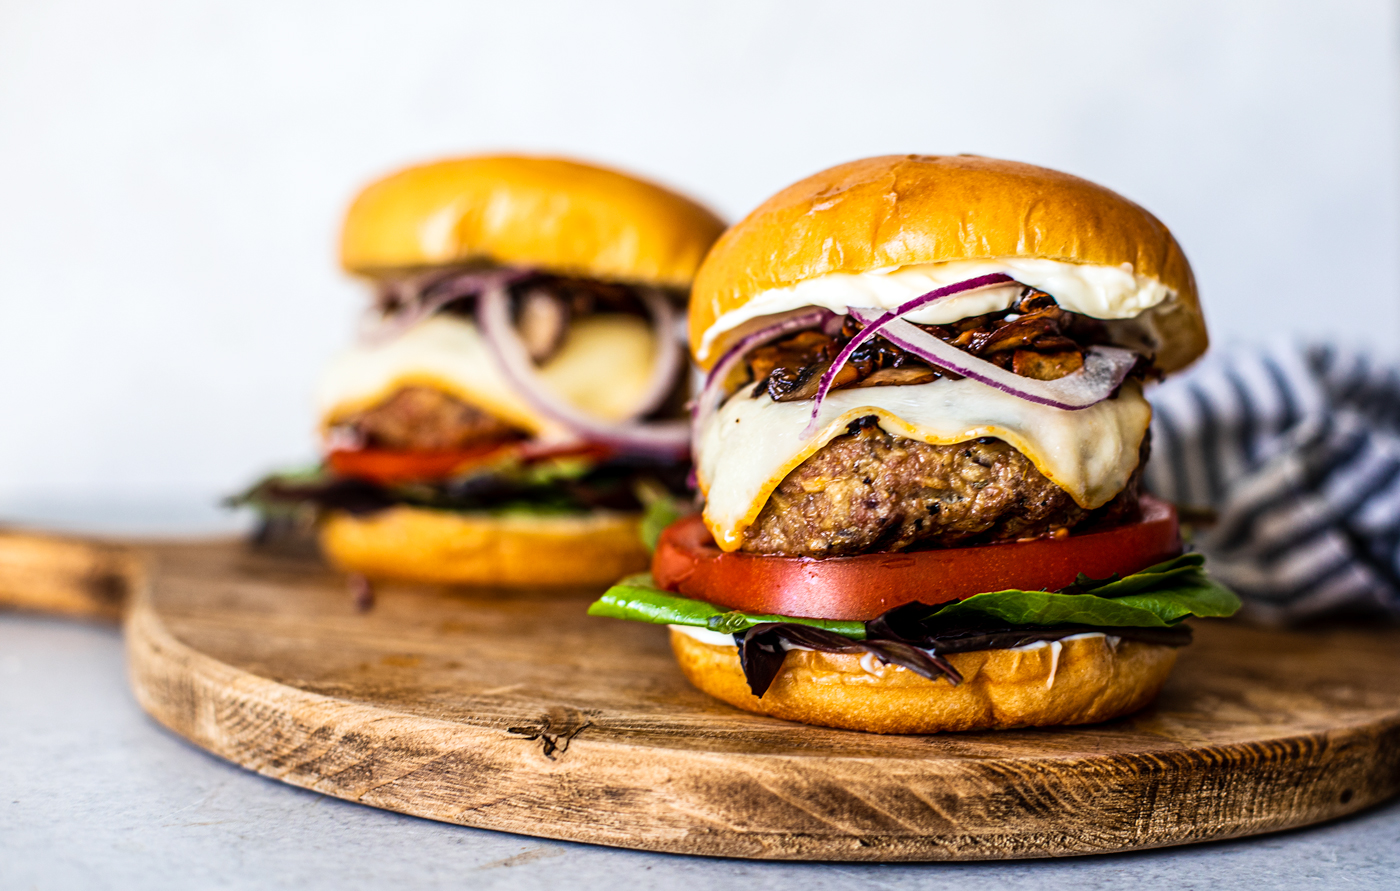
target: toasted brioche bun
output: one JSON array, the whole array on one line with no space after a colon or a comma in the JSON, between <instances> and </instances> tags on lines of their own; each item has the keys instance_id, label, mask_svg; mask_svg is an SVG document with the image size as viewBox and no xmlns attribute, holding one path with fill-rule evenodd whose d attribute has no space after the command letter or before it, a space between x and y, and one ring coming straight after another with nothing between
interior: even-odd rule
<instances>
[{"instance_id":1,"label":"toasted brioche bun","mask_svg":"<svg viewBox=\"0 0 1400 891\"><path fill-rule=\"evenodd\" d=\"M766 291L834 273L862 273L874 270L953 261L1027 258L1106 266L1131 265L1135 273L1156 279L1177 293L1171 310L1153 314L1162 342L1156 365L1166 373L1184 367L1206 350L1208 342L1193 273L1180 247L1166 227L1146 210L1108 189L1074 176L1025 164L973 156L902 156L876 157L840 165L814 175L779 192L730 229L716 242L696 276L690 308L691 350L699 355L703 335L718 319ZM721 333L701 361L708 370L743 332L737 329Z\"/></svg>"},{"instance_id":2,"label":"toasted brioche bun","mask_svg":"<svg viewBox=\"0 0 1400 891\"><path fill-rule=\"evenodd\" d=\"M478 261L531 267L561 274L672 287L688 287L707 249L723 229L723 223L705 207L662 187L609 169L553 157L482 156L446 160L405 169L371 184L355 198L347 214L341 237L341 263L349 271L370 276L397 269Z\"/></svg>"},{"instance_id":3,"label":"toasted brioche bun","mask_svg":"<svg viewBox=\"0 0 1400 891\"><path fill-rule=\"evenodd\" d=\"M1057 655L1052 645L1025 650L995 649L946 656L965 679L961 685L928 680L900 667L872 662L882 674L869 674L862 666L860 656L799 650L788 651L782 670L762 699L751 693L740 666L737 647L708 644L671 629L671 643L683 673L696 688L727 703L749 711L810 724L869 732L923 734L937 732L1080 724L1105 721L1141 709L1158 694L1176 660L1178 652L1172 647L1122 640L1112 647L1104 636L1063 641Z\"/></svg>"},{"instance_id":4,"label":"toasted brioche bun","mask_svg":"<svg viewBox=\"0 0 1400 891\"><path fill-rule=\"evenodd\" d=\"M452 584L518 586L541 585L609 585L620 577L646 569L650 558L638 535L639 515L596 512L585 516L476 515L398 506L364 516L331 511L320 527L320 543L324 554L335 567L372 577Z\"/></svg>"}]
</instances>

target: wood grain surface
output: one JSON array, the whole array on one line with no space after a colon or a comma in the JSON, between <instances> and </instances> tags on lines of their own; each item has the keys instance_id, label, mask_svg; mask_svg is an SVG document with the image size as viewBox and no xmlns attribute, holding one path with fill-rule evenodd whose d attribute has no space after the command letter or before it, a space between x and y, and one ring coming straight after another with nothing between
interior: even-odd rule
<instances>
[{"instance_id":1,"label":"wood grain surface","mask_svg":"<svg viewBox=\"0 0 1400 891\"><path fill-rule=\"evenodd\" d=\"M139 566L139 559L130 548L119 543L104 543L79 538L39 534L16 530L0 530L0 605L17 609L114 622L121 618L131 579Z\"/></svg>"},{"instance_id":2,"label":"wood grain surface","mask_svg":"<svg viewBox=\"0 0 1400 891\"><path fill-rule=\"evenodd\" d=\"M200 746L269 777L364 804L460 824L545 837L670 852L767 859L898 861L1009 858L1113 852L1268 832L1336 817L1378 802L1400 790L1400 634L1360 629L1290 634L1205 622L1156 706L1129 718L1093 727L913 737L885 737L802 726L738 712L689 688L672 660L663 628L584 616L592 591L517 592L380 585L371 609L361 612L342 580L314 566L261 556L227 544L153 549L127 618L128 661L136 697L157 720Z\"/></svg>"}]
</instances>

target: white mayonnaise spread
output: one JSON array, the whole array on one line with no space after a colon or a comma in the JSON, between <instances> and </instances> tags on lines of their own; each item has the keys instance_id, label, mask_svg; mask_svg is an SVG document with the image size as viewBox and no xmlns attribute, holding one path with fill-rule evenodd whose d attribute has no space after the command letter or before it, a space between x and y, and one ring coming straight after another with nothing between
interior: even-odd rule
<instances>
[{"instance_id":1,"label":"white mayonnaise spread","mask_svg":"<svg viewBox=\"0 0 1400 891\"><path fill-rule=\"evenodd\" d=\"M878 677L883 677L886 669L886 664L882 661L872 652L867 652L861 656L859 663L863 671L870 675Z\"/></svg>"},{"instance_id":2,"label":"white mayonnaise spread","mask_svg":"<svg viewBox=\"0 0 1400 891\"><path fill-rule=\"evenodd\" d=\"M700 642L716 646L735 646L733 634L722 633L699 627L674 624L667 626L672 630L680 633Z\"/></svg>"},{"instance_id":3,"label":"white mayonnaise spread","mask_svg":"<svg viewBox=\"0 0 1400 891\"><path fill-rule=\"evenodd\" d=\"M1037 641L1017 647L1007 648L1011 651L1024 652L1038 650L1042 648L1049 647L1051 651L1051 663L1050 672L1045 685L1046 689L1051 689L1057 675L1058 664L1064 644L1071 641L1101 637L1105 638L1106 645L1115 652L1122 638L1112 635L1107 635L1102 632L1085 632L1071 635L1052 641Z\"/></svg>"},{"instance_id":4,"label":"white mayonnaise spread","mask_svg":"<svg viewBox=\"0 0 1400 891\"><path fill-rule=\"evenodd\" d=\"M1051 665L1050 670L1045 687L1047 690L1052 688L1057 674L1058 662L1063 648L1063 644L1060 640L1050 641L1051 655Z\"/></svg>"},{"instance_id":5,"label":"white mayonnaise spread","mask_svg":"<svg viewBox=\"0 0 1400 891\"><path fill-rule=\"evenodd\" d=\"M1101 506L1122 490L1138 462L1138 451L1152 414L1137 382L1125 383L1118 397L1075 412L1035 404L970 379L943 379L924 384L832 390L822 405L815 435L802 439L812 405L810 400L776 403L765 393L754 398L751 387L740 388L721 408L701 434L696 461L699 480L707 499L703 515L720 548L734 551L741 543L744 530L755 521L767 499L788 473L830 441L845 432L849 422L874 413L886 432L934 444L950 444L983 437L998 437L1026 455L1043 474L1088 510Z\"/></svg>"},{"instance_id":6,"label":"white mayonnaise spread","mask_svg":"<svg viewBox=\"0 0 1400 891\"><path fill-rule=\"evenodd\" d=\"M1025 284L1050 294L1062 308L1072 312L1104 320L1130 319L1175 300L1176 293L1156 279L1136 274L1131 265L1098 266L1039 259L1008 258L996 260L961 261L900 267L859 273L834 273L764 292L714 322L703 334L696 358L704 362L716 337L760 317L784 313L809 306L821 306L843 315L850 306L890 310L913 298L944 286L993 273L1007 274L1020 283L944 297L904 317L917 324L947 324L964 318L1009 309Z\"/></svg>"},{"instance_id":7,"label":"white mayonnaise spread","mask_svg":"<svg viewBox=\"0 0 1400 891\"><path fill-rule=\"evenodd\" d=\"M1070 641L1100 637L1107 637L1103 632L1083 632L1060 638L1058 642L1062 643ZM1047 646L1053 641L1046 641L1042 640L1007 649L1011 651L1021 652L1037 650ZM1109 647L1115 647L1120 639L1115 636L1108 636Z\"/></svg>"},{"instance_id":8,"label":"white mayonnaise spread","mask_svg":"<svg viewBox=\"0 0 1400 891\"><path fill-rule=\"evenodd\" d=\"M373 406L399 388L410 384L437 387L543 439L570 439L569 429L536 411L506 379L472 320L441 314L426 319L384 343L361 343L337 356L323 373L315 398L322 422L331 424L346 414ZM601 314L573 320L562 345L537 372L548 387L568 403L603 420L618 420L626 417L644 396L654 360L654 335L643 319L625 315Z\"/></svg>"}]
</instances>

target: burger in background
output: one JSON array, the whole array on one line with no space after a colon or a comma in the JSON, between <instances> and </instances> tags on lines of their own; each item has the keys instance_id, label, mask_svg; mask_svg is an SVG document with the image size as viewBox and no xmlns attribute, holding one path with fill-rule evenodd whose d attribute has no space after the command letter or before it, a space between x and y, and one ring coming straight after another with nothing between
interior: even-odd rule
<instances>
[{"instance_id":1,"label":"burger in background","mask_svg":"<svg viewBox=\"0 0 1400 891\"><path fill-rule=\"evenodd\" d=\"M690 311L691 348L709 377L695 404L695 457L705 510L664 530L649 574L626 579L593 605L591 614L667 624L680 666L696 687L740 708L805 722L867 731L907 733L1096 722L1131 712L1154 698L1191 633L1184 617L1230 615L1239 601L1204 575L1199 555L1184 555L1174 510L1138 491L1152 412L1141 391L1145 379L1181 369L1204 351L1208 342L1191 269L1173 236L1153 215L1105 188L1056 171L978 157L890 156L843 164L782 190L722 236L698 273Z\"/></svg>"},{"instance_id":2,"label":"burger in background","mask_svg":"<svg viewBox=\"0 0 1400 891\"><path fill-rule=\"evenodd\" d=\"M341 238L341 264L370 285L375 299L358 343L334 360L323 376L317 395L325 462L311 472L270 476L236 500L265 512L264 539L313 527L325 557L341 569L369 576L468 584L600 584L648 564L638 530L644 506L683 494L690 467L685 354L680 326L692 276L724 224L703 207L662 187L610 170L563 159L493 156L456 159L405 169L368 186L350 206Z\"/></svg>"}]
</instances>

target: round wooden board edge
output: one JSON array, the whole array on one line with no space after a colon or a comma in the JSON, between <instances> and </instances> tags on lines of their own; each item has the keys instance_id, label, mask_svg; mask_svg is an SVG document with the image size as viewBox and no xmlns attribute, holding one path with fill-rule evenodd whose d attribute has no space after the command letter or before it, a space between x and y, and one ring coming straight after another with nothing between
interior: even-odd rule
<instances>
[{"instance_id":1,"label":"round wooden board edge","mask_svg":"<svg viewBox=\"0 0 1400 891\"><path fill-rule=\"evenodd\" d=\"M986 830L880 834L844 830L833 821L809 831L751 829L698 811L696 801L666 797L667 780L684 773L724 773L735 756L668 748L655 750L665 769L647 775L635 745L576 739L564 757L549 758L537 743L505 731L413 716L311 693L247 673L196 651L177 640L151 606L149 573L138 575L126 624L128 669L134 693L142 708L168 729L224 759L281 782L379 808L450 823L538 837L668 853L752 859L896 862L1007 859L1100 854L1218 840L1290 829L1339 817L1379 803L1400 791L1400 756L1382 757L1383 751L1400 752L1400 722L1287 737L1262 745L1204 747L1181 759L1168 755L1131 756L1147 785L1188 765L1204 795L1220 796L1213 809L1234 814L1209 826L1179 820L1169 827L1145 812L1135 828L1100 827L1100 838L1088 839L1057 829L999 834ZM1232 783L1232 774L1243 766L1287 776L1309 770L1328 772L1332 791L1322 798L1296 786L1287 807L1260 799L1259 782ZM577 790L625 788L656 808L653 824L593 810ZM785 756L747 755L751 784L731 791L791 803L791 796L768 786L774 772L789 778L801 768ZM517 789L494 793L490 787L526 775L533 780L535 794L522 801ZM1058 768L1094 772L1097 759L1060 759ZM864 759L835 759L858 771ZM1160 789L1144 788L1145 801L1155 801ZM1026 763L1020 760L1007 771L1024 771Z\"/></svg>"},{"instance_id":2,"label":"round wooden board edge","mask_svg":"<svg viewBox=\"0 0 1400 891\"><path fill-rule=\"evenodd\" d=\"M21 611L114 623L120 622L130 581L140 561L132 548L118 541L104 541L0 526L0 607Z\"/></svg>"}]
</instances>

